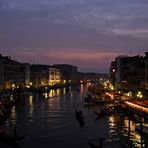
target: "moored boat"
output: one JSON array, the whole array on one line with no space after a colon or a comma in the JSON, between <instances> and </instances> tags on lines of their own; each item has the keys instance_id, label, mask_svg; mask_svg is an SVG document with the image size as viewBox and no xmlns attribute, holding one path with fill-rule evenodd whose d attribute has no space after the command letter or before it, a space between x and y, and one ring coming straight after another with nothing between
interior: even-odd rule
<instances>
[{"instance_id":1,"label":"moored boat","mask_svg":"<svg viewBox=\"0 0 148 148\"><path fill-rule=\"evenodd\" d=\"M143 124L139 123L137 124L136 125L136 130L144 134L148 135L148 123L141 123Z\"/></svg>"},{"instance_id":2,"label":"moored boat","mask_svg":"<svg viewBox=\"0 0 148 148\"><path fill-rule=\"evenodd\" d=\"M79 111L75 110L76 119L79 121L83 121L84 119L84 117L81 110Z\"/></svg>"}]
</instances>

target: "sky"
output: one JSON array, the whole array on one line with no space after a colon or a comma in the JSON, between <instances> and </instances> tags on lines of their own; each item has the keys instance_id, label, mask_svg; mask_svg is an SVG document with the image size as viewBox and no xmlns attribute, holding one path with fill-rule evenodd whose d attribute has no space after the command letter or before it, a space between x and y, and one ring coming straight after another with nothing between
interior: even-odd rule
<instances>
[{"instance_id":1,"label":"sky","mask_svg":"<svg viewBox=\"0 0 148 148\"><path fill-rule=\"evenodd\" d=\"M106 73L109 71L110 63L119 55L126 55L131 56L138 55L142 55L148 50L148 0L0 0L0 53L5 56L10 56L14 59L16 59L21 62L28 62L32 64L71 64L77 66L79 71L84 72L97 72Z\"/></svg>"}]
</instances>

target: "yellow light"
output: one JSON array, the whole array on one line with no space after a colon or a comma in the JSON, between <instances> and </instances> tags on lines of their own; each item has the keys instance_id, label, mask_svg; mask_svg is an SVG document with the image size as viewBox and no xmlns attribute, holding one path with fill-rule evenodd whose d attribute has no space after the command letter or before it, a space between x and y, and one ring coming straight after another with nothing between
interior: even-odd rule
<instances>
[{"instance_id":1,"label":"yellow light","mask_svg":"<svg viewBox=\"0 0 148 148\"><path fill-rule=\"evenodd\" d=\"M28 83L30 84L31 87L33 83L32 82Z\"/></svg>"},{"instance_id":2,"label":"yellow light","mask_svg":"<svg viewBox=\"0 0 148 148\"><path fill-rule=\"evenodd\" d=\"M47 99L48 98L48 94L46 92L45 94L45 98Z\"/></svg>"},{"instance_id":3,"label":"yellow light","mask_svg":"<svg viewBox=\"0 0 148 148\"><path fill-rule=\"evenodd\" d=\"M29 102L31 109L33 106L33 96L31 96L33 95L29 96Z\"/></svg>"},{"instance_id":4,"label":"yellow light","mask_svg":"<svg viewBox=\"0 0 148 148\"><path fill-rule=\"evenodd\" d=\"M138 96L141 98L144 96L141 94Z\"/></svg>"},{"instance_id":5,"label":"yellow light","mask_svg":"<svg viewBox=\"0 0 148 148\"><path fill-rule=\"evenodd\" d=\"M114 90L114 86L111 86L111 89Z\"/></svg>"},{"instance_id":6,"label":"yellow light","mask_svg":"<svg viewBox=\"0 0 148 148\"><path fill-rule=\"evenodd\" d=\"M148 108L146 107L141 106L130 102L129 101L125 101L125 104L129 106L137 109L138 110L148 113Z\"/></svg>"},{"instance_id":7,"label":"yellow light","mask_svg":"<svg viewBox=\"0 0 148 148\"><path fill-rule=\"evenodd\" d=\"M25 87L30 88L30 86L28 85Z\"/></svg>"},{"instance_id":8,"label":"yellow light","mask_svg":"<svg viewBox=\"0 0 148 148\"><path fill-rule=\"evenodd\" d=\"M16 87L15 86L15 84L12 84L12 88Z\"/></svg>"},{"instance_id":9,"label":"yellow light","mask_svg":"<svg viewBox=\"0 0 148 148\"><path fill-rule=\"evenodd\" d=\"M137 94L138 99L139 98L142 98L143 96L141 92L139 91Z\"/></svg>"}]
</instances>

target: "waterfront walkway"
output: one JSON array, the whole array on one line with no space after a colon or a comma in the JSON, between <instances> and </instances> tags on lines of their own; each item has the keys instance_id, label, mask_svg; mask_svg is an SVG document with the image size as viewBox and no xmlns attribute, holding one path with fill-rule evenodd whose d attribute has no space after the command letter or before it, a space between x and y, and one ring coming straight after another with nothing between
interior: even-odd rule
<instances>
[{"instance_id":1,"label":"waterfront walkway","mask_svg":"<svg viewBox=\"0 0 148 148\"><path fill-rule=\"evenodd\" d=\"M148 100L137 100L133 99L135 100L131 100L129 101L140 106L142 106L148 108Z\"/></svg>"},{"instance_id":2,"label":"waterfront walkway","mask_svg":"<svg viewBox=\"0 0 148 148\"><path fill-rule=\"evenodd\" d=\"M133 100L128 100L124 101L124 103L128 108L129 106L130 111L131 109L135 111L133 112L137 112L138 114L143 112L147 118L148 116L147 117L148 113L148 103L147 105L148 101L148 100L143 101Z\"/></svg>"}]
</instances>

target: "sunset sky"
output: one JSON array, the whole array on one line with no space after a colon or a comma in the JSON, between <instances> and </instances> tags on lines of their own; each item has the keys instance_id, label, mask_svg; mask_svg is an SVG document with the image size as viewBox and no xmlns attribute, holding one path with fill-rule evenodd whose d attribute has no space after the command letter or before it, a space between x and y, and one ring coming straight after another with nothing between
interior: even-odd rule
<instances>
[{"instance_id":1,"label":"sunset sky","mask_svg":"<svg viewBox=\"0 0 148 148\"><path fill-rule=\"evenodd\" d=\"M116 56L124 54L131 56L140 54L143 55L148 49L148 0L0 0L0 53L6 56L11 56L21 62L27 62L35 64L66 64L64 63L75 65L79 67L79 71L86 72L108 72L109 67L111 62Z\"/></svg>"}]
</instances>

